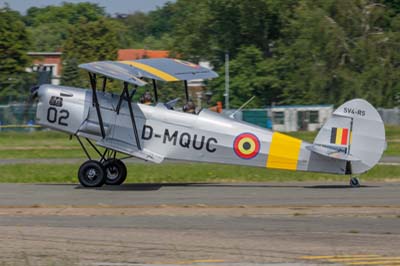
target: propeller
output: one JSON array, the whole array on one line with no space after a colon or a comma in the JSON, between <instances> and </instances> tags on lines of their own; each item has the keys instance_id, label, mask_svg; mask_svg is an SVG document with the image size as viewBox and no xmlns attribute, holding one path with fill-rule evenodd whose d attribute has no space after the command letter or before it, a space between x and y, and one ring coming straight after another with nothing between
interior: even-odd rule
<instances>
[{"instance_id":1,"label":"propeller","mask_svg":"<svg viewBox=\"0 0 400 266\"><path fill-rule=\"evenodd\" d=\"M48 69L48 67L41 65L40 64L37 68L36 72L37 76L36 85L30 88L30 93L28 97L25 102L25 107L23 119L25 124L26 123L31 124L31 120L28 121L29 117L29 111L32 106L35 102L38 96L38 91L40 87L40 85L44 84L48 84L51 83L52 69Z\"/></svg>"}]
</instances>

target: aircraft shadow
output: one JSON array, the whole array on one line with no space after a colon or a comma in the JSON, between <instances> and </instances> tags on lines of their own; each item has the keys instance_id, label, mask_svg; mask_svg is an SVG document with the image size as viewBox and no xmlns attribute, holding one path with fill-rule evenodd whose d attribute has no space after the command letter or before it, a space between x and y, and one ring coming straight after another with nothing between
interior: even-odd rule
<instances>
[{"instance_id":1,"label":"aircraft shadow","mask_svg":"<svg viewBox=\"0 0 400 266\"><path fill-rule=\"evenodd\" d=\"M155 191L159 190L164 187L191 187L230 188L294 188L317 189L357 189L351 187L348 185L333 184L319 185L309 185L305 186L301 184L270 184L272 185L265 184L237 183L128 183L117 186L110 186L106 185L102 187L94 188L88 188L84 187L79 184L61 184L63 183L57 184L52 183L42 184L39 183L35 185L56 186L67 186L74 187L74 189L86 189L104 191ZM375 188L380 186L372 185L362 185L358 188Z\"/></svg>"},{"instance_id":2,"label":"aircraft shadow","mask_svg":"<svg viewBox=\"0 0 400 266\"><path fill-rule=\"evenodd\" d=\"M314 189L357 189L348 185L316 185L314 186L303 186L303 188ZM380 186L361 185L357 188L375 188Z\"/></svg>"},{"instance_id":3,"label":"aircraft shadow","mask_svg":"<svg viewBox=\"0 0 400 266\"><path fill-rule=\"evenodd\" d=\"M270 184L272 185L264 184L249 184L209 183L139 183L129 183L118 186L104 186L96 189L96 190L115 191L154 191L159 190L164 187L196 187L225 188L294 188L317 189L355 189L347 185L337 185L329 184L325 185L305 186L300 184L296 185L282 184L283 185ZM379 187L377 186L373 186L363 185L358 188L368 188ZM76 188L86 189L84 187L78 186Z\"/></svg>"},{"instance_id":4,"label":"aircraft shadow","mask_svg":"<svg viewBox=\"0 0 400 266\"><path fill-rule=\"evenodd\" d=\"M98 188L95 189L97 190L112 191L155 191L160 189L163 187L184 187L200 185L202 185L198 183L128 183L117 186L108 186L106 185L102 187ZM75 188L77 189L80 188L85 189L84 187L80 186Z\"/></svg>"}]
</instances>

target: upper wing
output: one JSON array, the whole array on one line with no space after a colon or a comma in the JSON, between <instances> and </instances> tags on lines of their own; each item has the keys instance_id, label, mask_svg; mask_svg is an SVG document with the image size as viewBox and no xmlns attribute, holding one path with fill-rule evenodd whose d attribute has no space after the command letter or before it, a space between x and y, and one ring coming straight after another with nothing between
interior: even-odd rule
<instances>
[{"instance_id":1,"label":"upper wing","mask_svg":"<svg viewBox=\"0 0 400 266\"><path fill-rule=\"evenodd\" d=\"M138 86L142 86L148 83L138 78L135 72L131 69L120 63L112 61L96 61L98 62L93 62L79 65L79 67L93 73L100 74L110 78L115 79L121 80Z\"/></svg>"},{"instance_id":2,"label":"upper wing","mask_svg":"<svg viewBox=\"0 0 400 266\"><path fill-rule=\"evenodd\" d=\"M157 59L144 59L128 61L101 61L78 65L79 67L91 72L118 79L141 86L145 84L138 84L145 82L140 79L141 77L164 81L174 81L200 79L209 79L217 77L219 75L210 69L189 62L176 59L164 58Z\"/></svg>"}]
</instances>

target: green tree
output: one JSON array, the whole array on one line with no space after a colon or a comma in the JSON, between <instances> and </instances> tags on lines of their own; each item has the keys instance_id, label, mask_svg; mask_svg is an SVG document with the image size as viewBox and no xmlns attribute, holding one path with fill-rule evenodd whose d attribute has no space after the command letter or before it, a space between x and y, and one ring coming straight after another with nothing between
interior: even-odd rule
<instances>
[{"instance_id":1,"label":"green tree","mask_svg":"<svg viewBox=\"0 0 400 266\"><path fill-rule=\"evenodd\" d=\"M142 42L148 35L147 27L149 19L148 14L141 12L135 12L135 13L124 16L117 17L117 20L121 22L126 27L126 31L124 34L126 42L124 43L122 48L139 47L143 47Z\"/></svg>"},{"instance_id":2,"label":"green tree","mask_svg":"<svg viewBox=\"0 0 400 266\"><path fill-rule=\"evenodd\" d=\"M278 49L278 62L286 65L284 79L287 85L284 89L284 103L341 103L352 98L359 97L365 98L375 105L382 106L393 106L395 93L398 88L393 73L398 73L398 60L396 44L399 34L391 30L390 15L391 11L386 6L368 1L348 1L344 0L328 1L314 1L304 0L296 10L296 15L286 27L285 34Z\"/></svg>"},{"instance_id":3,"label":"green tree","mask_svg":"<svg viewBox=\"0 0 400 266\"><path fill-rule=\"evenodd\" d=\"M76 58L66 58L63 62L63 67L61 80L61 84L66 85L73 86L77 87L82 85L80 82L80 76L78 67L78 62Z\"/></svg>"},{"instance_id":4,"label":"green tree","mask_svg":"<svg viewBox=\"0 0 400 266\"><path fill-rule=\"evenodd\" d=\"M102 19L91 22L81 21L80 26L70 27L69 38L65 41L63 49L63 59L67 64L63 71L63 81L65 85L85 86L89 85L87 75L83 70L79 75L80 79L71 79L71 76L75 78L75 74L71 74L71 69L82 63L105 60L114 60L117 58L118 42L118 37L115 31L113 31L115 26L113 21Z\"/></svg>"},{"instance_id":5,"label":"green tree","mask_svg":"<svg viewBox=\"0 0 400 266\"><path fill-rule=\"evenodd\" d=\"M253 96L257 96L247 107L264 107L280 101L279 96L281 94L281 87L280 80L275 78L274 71L275 65L271 65L270 61L264 59L262 51L258 48L254 46L243 46L239 48L236 58L230 61L230 103L232 108L237 108ZM210 85L216 93L214 96L214 100L221 100L224 93L225 75L224 70L218 78L210 82Z\"/></svg>"},{"instance_id":6,"label":"green tree","mask_svg":"<svg viewBox=\"0 0 400 266\"><path fill-rule=\"evenodd\" d=\"M95 4L84 3L76 4L64 4L60 7L31 8L25 18L29 31L35 36L33 48L51 50L63 44L65 60L63 84L83 84L88 75L79 74L79 79L74 78L76 64L103 59L116 59L116 48L171 49L173 55L196 62L203 60L209 60L221 77L209 83L215 92L213 100L223 100L224 82L224 54L229 51L231 62L231 103L236 108L253 95L258 96L249 106L260 107L272 104L300 104L331 103L338 104L355 97L365 98L375 105L389 107L397 105L400 97L400 56L398 52L400 40L400 0L247 0L214 0L202 1L178 0L146 13L138 12L113 18L107 17L103 9ZM164 92L174 93L174 86L165 86Z\"/></svg>"},{"instance_id":7,"label":"green tree","mask_svg":"<svg viewBox=\"0 0 400 266\"><path fill-rule=\"evenodd\" d=\"M172 43L171 32L175 26L175 22L174 18L176 17L175 7L174 3L167 2L164 6L148 13L138 12L117 18L125 27L123 48L128 48L132 47L150 49L164 49L169 50L173 47Z\"/></svg>"},{"instance_id":8,"label":"green tree","mask_svg":"<svg viewBox=\"0 0 400 266\"><path fill-rule=\"evenodd\" d=\"M61 6L47 6L42 8L34 7L28 8L26 16L23 17L31 35L34 36L31 49L38 51L54 51L59 49L63 46L63 42L67 39L69 33L68 28L78 24L83 20L90 22L98 20L106 16L104 9L97 4L85 2L81 3L68 3L64 2Z\"/></svg>"},{"instance_id":9,"label":"green tree","mask_svg":"<svg viewBox=\"0 0 400 266\"><path fill-rule=\"evenodd\" d=\"M279 39L281 35L281 25L291 16L291 12L297 1L293 0L284 1L268 0L249 0L251 1L229 0L191 1L187 0L181 0L176 3L176 11L175 20L182 23L175 23L174 33L175 39L174 45L177 53L181 54L188 58L207 58L212 60L215 66L219 67L222 63L225 52L228 51L233 59L241 46L254 46L261 50L264 56L271 56L271 49L275 41Z\"/></svg>"},{"instance_id":10,"label":"green tree","mask_svg":"<svg viewBox=\"0 0 400 266\"><path fill-rule=\"evenodd\" d=\"M182 0L176 2L176 12L173 20L176 26L173 30L174 42L174 53L179 54L187 59L189 59L196 62L203 58L206 58L215 62L213 49L223 49L223 48L211 46L211 30L208 26L210 19L210 14L207 1L198 1Z\"/></svg>"},{"instance_id":11,"label":"green tree","mask_svg":"<svg viewBox=\"0 0 400 266\"><path fill-rule=\"evenodd\" d=\"M95 21L106 16L106 14L103 7L101 7L97 4L87 2L77 3L69 3L65 2L59 6L47 6L42 8L34 7L29 8L25 17L25 21L28 26L37 26L50 23L60 22L65 23L68 25L73 25L78 23L83 18L88 21Z\"/></svg>"},{"instance_id":12,"label":"green tree","mask_svg":"<svg viewBox=\"0 0 400 266\"><path fill-rule=\"evenodd\" d=\"M10 95L24 95L28 92L27 85L28 87L27 80L28 75L24 69L29 66L30 60L27 54L30 41L25 26L19 13L6 7L4 8L0 8L0 85L0 94L1 100Z\"/></svg>"},{"instance_id":13,"label":"green tree","mask_svg":"<svg viewBox=\"0 0 400 266\"><path fill-rule=\"evenodd\" d=\"M245 101L249 94L257 95L260 102L254 101L259 107L273 102L295 104L328 103L339 104L351 98L362 97L379 106L394 106L399 93L399 65L398 44L400 28L399 0L294 0L290 1L264 0L241 1L235 0L220 0L200 1L178 0L175 5L173 18L178 22L173 24L174 48L176 53L190 60L208 59L212 62L221 77L211 84L217 92L216 97L223 98L224 55L227 50L231 58L231 82L233 106ZM243 94L235 92L241 86ZM257 58L256 62L244 59ZM248 77L251 81L244 81L244 76ZM240 75L241 79L236 79L234 75ZM249 87L258 89L250 92Z\"/></svg>"}]
</instances>

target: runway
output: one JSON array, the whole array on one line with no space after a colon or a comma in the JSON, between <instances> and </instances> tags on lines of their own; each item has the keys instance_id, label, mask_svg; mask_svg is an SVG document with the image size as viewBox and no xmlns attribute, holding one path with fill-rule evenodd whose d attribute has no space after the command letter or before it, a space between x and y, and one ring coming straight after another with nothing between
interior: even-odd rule
<instances>
[{"instance_id":1,"label":"runway","mask_svg":"<svg viewBox=\"0 0 400 266\"><path fill-rule=\"evenodd\" d=\"M97 189L84 189L77 185L35 184L0 184L0 264L11 265L23 264L40 265L199 265L308 265L400 265L400 183L366 183L360 188L351 188L339 183L276 183L212 184L129 184L118 187L105 187Z\"/></svg>"},{"instance_id":2,"label":"runway","mask_svg":"<svg viewBox=\"0 0 400 266\"><path fill-rule=\"evenodd\" d=\"M87 189L75 184L0 184L0 206L69 205L79 206L100 205L120 206L189 205L203 204L213 206L323 206L327 205L338 206L400 206L400 182L384 183L364 182L362 188L350 188L347 184L339 182L331 183L294 182L276 183L270 183L198 183L156 184L125 184L121 186L108 186L92 189Z\"/></svg>"}]
</instances>

